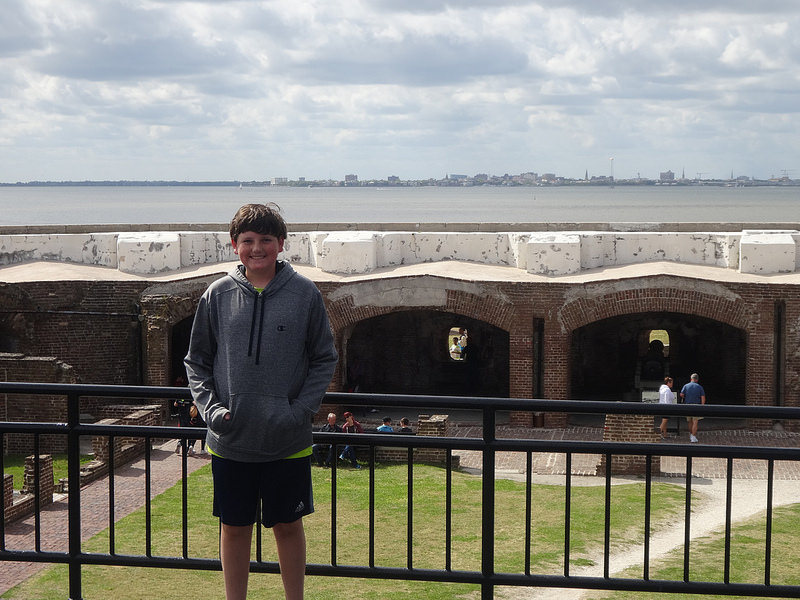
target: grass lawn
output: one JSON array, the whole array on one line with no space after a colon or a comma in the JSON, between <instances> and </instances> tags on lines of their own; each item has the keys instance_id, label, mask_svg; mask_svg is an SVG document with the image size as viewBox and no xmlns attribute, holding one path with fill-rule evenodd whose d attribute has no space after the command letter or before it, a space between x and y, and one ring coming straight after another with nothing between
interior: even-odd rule
<instances>
[{"instance_id":1,"label":"grass lawn","mask_svg":"<svg viewBox=\"0 0 800 600\"><path fill-rule=\"evenodd\" d=\"M220 572L90 566L83 568L83 596L88 600L113 597L118 600L224 598ZM413 565L418 568L444 569L445 497L445 470L419 464L414 471L414 512ZM375 566L406 567L407 471L405 465L376 468L375 539ZM324 600L397 599L450 599L474 597L477 586L435 583L308 577L306 598ZM338 470L337 509L337 564L368 565L368 471ZM560 573L563 567L565 487L535 484L533 491L532 556L534 573ZM454 570L479 570L480 562L481 480L474 476L457 472L453 473L452 553ZM496 483L496 571L519 573L524 571L525 488L522 483L498 479ZM603 487L572 487L571 558L574 564L586 564L603 545ZM218 524L210 513L211 483L208 465L189 477L189 557L218 557ZM316 512L305 519L309 563L330 564L331 470L313 469ZM613 486L612 543L616 546L642 541L644 483ZM178 556L181 552L180 517L180 485L153 499L153 555ZM68 589L66 566L56 565L7 593L3 598L63 600ZM656 484L653 488L653 521L664 523L683 513L684 489L674 484ZM144 554L144 509L121 520L116 530L117 553ZM279 575L251 574L250 595L255 598L282 598ZM83 545L86 551L108 552L108 534L102 533ZM271 534L266 531L263 537L263 560L273 561L277 559Z\"/></svg>"},{"instance_id":2,"label":"grass lawn","mask_svg":"<svg viewBox=\"0 0 800 600\"><path fill-rule=\"evenodd\" d=\"M18 491L22 489L24 481L24 475L25 455L5 455L3 459L4 473L9 473L13 475L13 488ZM59 479L67 477L67 456L65 452L62 454L52 454L53 460L54 482L57 483ZM91 461L93 457L88 455L82 455L80 461L81 465Z\"/></svg>"},{"instance_id":3,"label":"grass lawn","mask_svg":"<svg viewBox=\"0 0 800 600\"><path fill-rule=\"evenodd\" d=\"M770 583L778 585L800 585L800 571L797 567L800 551L797 544L797 535L800 530L800 503L777 508L773 512L771 567ZM730 579L731 583L764 583L766 515L763 514L732 527L731 542ZM724 531L713 535L693 541L690 549L689 576L692 581L722 582L724 575ZM682 546L657 564L651 565L651 579L683 580L683 549ZM653 600L657 599L684 600L698 597L693 595L631 592L594 592L584 597L594 599L623 600ZM626 571L623 576L641 576L641 568ZM702 596L709 599L719 599L746 598L739 596Z\"/></svg>"}]
</instances>

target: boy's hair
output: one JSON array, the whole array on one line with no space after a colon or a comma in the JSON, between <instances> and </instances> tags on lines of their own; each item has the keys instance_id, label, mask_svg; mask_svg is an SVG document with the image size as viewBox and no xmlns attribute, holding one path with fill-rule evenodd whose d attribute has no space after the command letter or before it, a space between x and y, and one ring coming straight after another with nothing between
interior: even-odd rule
<instances>
[{"instance_id":1,"label":"boy's hair","mask_svg":"<svg viewBox=\"0 0 800 600\"><path fill-rule=\"evenodd\" d=\"M271 235L284 240L287 236L287 226L280 213L280 207L274 203L265 204L246 204L238 209L230 224L230 236L232 240L237 241L240 234L250 231L263 235Z\"/></svg>"}]
</instances>

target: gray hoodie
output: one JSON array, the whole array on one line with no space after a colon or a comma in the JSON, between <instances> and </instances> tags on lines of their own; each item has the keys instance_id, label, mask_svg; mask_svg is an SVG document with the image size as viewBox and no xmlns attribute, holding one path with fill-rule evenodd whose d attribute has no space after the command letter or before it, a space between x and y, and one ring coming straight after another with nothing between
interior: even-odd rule
<instances>
[{"instance_id":1,"label":"gray hoodie","mask_svg":"<svg viewBox=\"0 0 800 600\"><path fill-rule=\"evenodd\" d=\"M270 461L284 458L310 446L312 442L311 418L317 412L332 377L338 358L322 297L314 283L299 274L287 263L278 261L276 276L260 294L244 276L244 268L241 264L228 275L214 282L201 297L193 325L188 353L184 361L193 398L208 426L207 445L212 452L227 459L248 462ZM230 412L230 420L223 419Z\"/></svg>"}]
</instances>

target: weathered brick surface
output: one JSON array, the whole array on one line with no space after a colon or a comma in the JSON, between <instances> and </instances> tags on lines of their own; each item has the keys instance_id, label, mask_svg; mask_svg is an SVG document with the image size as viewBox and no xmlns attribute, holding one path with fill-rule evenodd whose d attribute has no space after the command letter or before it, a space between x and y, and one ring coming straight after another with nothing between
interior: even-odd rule
<instances>
[{"instance_id":1,"label":"weathered brick surface","mask_svg":"<svg viewBox=\"0 0 800 600\"><path fill-rule=\"evenodd\" d=\"M384 288L395 287L411 298L415 290L442 290L430 303L355 302L350 290L367 288L375 283L364 279L319 282L334 331L337 348L342 356L330 389L343 390L347 379L346 355L354 327L378 317L403 312L422 315L440 313L487 324L507 335L507 393L510 397L560 399L573 398L576 360L572 344L577 330L605 321L639 315L675 315L686 320L708 320L740 334L744 360L732 360L727 349L720 348L721 364L734 365L723 374L741 390L738 401L755 406L800 406L800 296L797 285L767 281L710 281L674 275L654 275L576 283L565 281L469 281L428 276L382 278ZM0 299L5 311L0 318L0 342L20 353L17 357L52 357L71 368L74 381L84 382L164 385L172 382L181 349L173 348L173 331L192 317L198 298L215 276L153 285L146 281L92 282L35 282L0 285ZM389 359L385 367L405 381L415 381L432 362L424 355L411 360ZM46 372L24 375L20 366L7 372L7 380L52 380ZM545 427L564 427L567 415L548 412L544 417ZM535 419L530 412L511 415L513 424L530 427ZM711 396L711 403L726 403L728 398ZM768 428L772 422L760 420L751 425ZM392 335L400 341L404 332L393 330Z\"/></svg>"},{"instance_id":2,"label":"weathered brick surface","mask_svg":"<svg viewBox=\"0 0 800 600\"><path fill-rule=\"evenodd\" d=\"M603 435L603 441L612 442L652 443L659 441L660 434L656 433L653 426L654 420L652 415L633 415L607 414L605 420L605 425ZM612 455L611 464L611 475L644 475L646 471L646 458L641 455ZM604 453L597 468L597 474L601 475L606 472L607 458ZM652 459L652 467L655 472L660 471L660 457L655 455Z\"/></svg>"}]
</instances>

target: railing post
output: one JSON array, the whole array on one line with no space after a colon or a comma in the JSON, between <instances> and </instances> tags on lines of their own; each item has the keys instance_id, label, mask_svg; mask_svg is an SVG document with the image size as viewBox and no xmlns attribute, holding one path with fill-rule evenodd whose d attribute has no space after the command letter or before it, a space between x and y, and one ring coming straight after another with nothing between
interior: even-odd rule
<instances>
[{"instance_id":1,"label":"railing post","mask_svg":"<svg viewBox=\"0 0 800 600\"><path fill-rule=\"evenodd\" d=\"M67 423L68 427L67 442L68 472L68 535L69 575L69 600L82 600L81 569L80 555L81 551L81 517L80 494L80 438L77 428L80 422L79 396L75 391L67 394Z\"/></svg>"},{"instance_id":2,"label":"railing post","mask_svg":"<svg viewBox=\"0 0 800 600\"><path fill-rule=\"evenodd\" d=\"M494 409L490 407L483 407L483 439L484 445L482 463L482 545L482 571L483 581L481 585L481 600L492 600L494 586L491 580L494 574L495 495L495 451L491 445L496 439L496 415Z\"/></svg>"}]
</instances>

